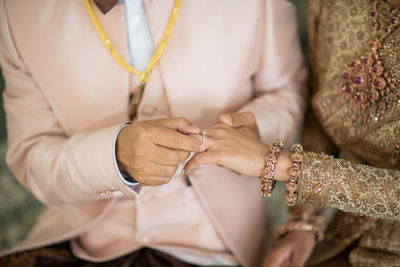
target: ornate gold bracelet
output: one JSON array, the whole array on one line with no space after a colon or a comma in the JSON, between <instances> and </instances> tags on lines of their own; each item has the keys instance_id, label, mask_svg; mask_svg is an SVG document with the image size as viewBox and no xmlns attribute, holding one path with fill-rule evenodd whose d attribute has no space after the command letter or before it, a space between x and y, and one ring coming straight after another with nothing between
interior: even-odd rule
<instances>
[{"instance_id":1,"label":"ornate gold bracelet","mask_svg":"<svg viewBox=\"0 0 400 267\"><path fill-rule=\"evenodd\" d=\"M289 206L294 206L297 201L298 196L297 192L298 188L298 181L301 174L301 165L303 158L303 147L299 144L294 144L291 148L291 159L293 166L288 169L288 173L290 180L286 184L286 193L285 197L286 203Z\"/></svg>"},{"instance_id":2,"label":"ornate gold bracelet","mask_svg":"<svg viewBox=\"0 0 400 267\"><path fill-rule=\"evenodd\" d=\"M322 241L324 237L324 232L326 227L324 223L323 224L323 220L322 216L311 216L308 220L290 221L287 223L280 226L275 230L274 234L275 240L279 239L289 232L298 231L303 231L310 232L314 233L317 241Z\"/></svg>"},{"instance_id":3,"label":"ornate gold bracelet","mask_svg":"<svg viewBox=\"0 0 400 267\"><path fill-rule=\"evenodd\" d=\"M277 163L279 155L283 148L283 143L278 139L274 141L269 149L265 158L265 168L260 178L260 193L264 198L272 196L272 192L275 187L276 182L277 181L273 180L276 163Z\"/></svg>"},{"instance_id":4,"label":"ornate gold bracelet","mask_svg":"<svg viewBox=\"0 0 400 267\"><path fill-rule=\"evenodd\" d=\"M276 240L280 238L286 234L290 232L296 231L300 231L313 232L318 242L324 240L324 234L326 226L323 219L321 215L317 215L314 213L303 212L299 214L289 214L289 222L283 224L276 229L274 233L274 236Z\"/></svg>"}]
</instances>

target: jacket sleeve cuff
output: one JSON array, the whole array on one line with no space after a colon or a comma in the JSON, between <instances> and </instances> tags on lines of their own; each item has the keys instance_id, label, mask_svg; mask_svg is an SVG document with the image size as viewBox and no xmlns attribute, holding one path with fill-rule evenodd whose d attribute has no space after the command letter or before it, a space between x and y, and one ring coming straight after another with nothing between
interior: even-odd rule
<instances>
[{"instance_id":1,"label":"jacket sleeve cuff","mask_svg":"<svg viewBox=\"0 0 400 267\"><path fill-rule=\"evenodd\" d=\"M323 153L320 154L312 152L304 152L303 157L302 165L301 176L298 182L298 203L306 203L321 207L326 207L329 200L329 188L331 184L332 180L334 163L333 161L333 157L327 155Z\"/></svg>"}]
</instances>

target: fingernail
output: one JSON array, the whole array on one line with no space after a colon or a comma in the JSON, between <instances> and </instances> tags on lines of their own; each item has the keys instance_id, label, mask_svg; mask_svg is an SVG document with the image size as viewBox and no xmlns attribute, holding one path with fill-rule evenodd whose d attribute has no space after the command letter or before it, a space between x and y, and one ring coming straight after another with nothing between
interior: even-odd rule
<instances>
[{"instance_id":1,"label":"fingernail","mask_svg":"<svg viewBox=\"0 0 400 267\"><path fill-rule=\"evenodd\" d=\"M229 125L232 126L232 117L230 115L226 114L224 114L223 116L222 114L223 121L224 119L224 123Z\"/></svg>"},{"instance_id":2,"label":"fingernail","mask_svg":"<svg viewBox=\"0 0 400 267\"><path fill-rule=\"evenodd\" d=\"M207 148L205 144L203 143L202 143L199 148L200 153L201 152L204 152L206 149Z\"/></svg>"}]
</instances>

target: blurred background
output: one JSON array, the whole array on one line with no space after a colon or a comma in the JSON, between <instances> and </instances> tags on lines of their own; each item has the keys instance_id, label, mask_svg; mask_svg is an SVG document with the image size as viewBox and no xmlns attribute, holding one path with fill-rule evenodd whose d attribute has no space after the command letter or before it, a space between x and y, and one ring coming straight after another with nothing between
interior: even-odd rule
<instances>
[{"instance_id":1,"label":"blurred background","mask_svg":"<svg viewBox=\"0 0 400 267\"><path fill-rule=\"evenodd\" d=\"M14 245L24 238L43 207L33 196L14 179L5 163L6 143L7 133L6 135L5 117L3 103L0 101L0 251L8 248ZM284 203L284 186L279 184L272 198L266 200L269 215L273 228L286 220L286 207ZM298 19L298 28L303 50L306 56L307 46L306 17L306 0L289 0L296 7ZM5 85L1 73L0 76L0 90L3 91Z\"/></svg>"}]
</instances>

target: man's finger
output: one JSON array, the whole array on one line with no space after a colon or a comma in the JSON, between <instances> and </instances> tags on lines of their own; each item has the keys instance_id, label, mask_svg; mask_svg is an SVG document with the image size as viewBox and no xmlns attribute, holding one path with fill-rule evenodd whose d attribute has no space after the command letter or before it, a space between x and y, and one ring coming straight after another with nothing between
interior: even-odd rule
<instances>
[{"instance_id":1,"label":"man's finger","mask_svg":"<svg viewBox=\"0 0 400 267\"><path fill-rule=\"evenodd\" d=\"M190 153L190 152L180 150L172 149L166 147L155 145L156 147L153 152L152 155L153 155L151 161L157 164L168 165L175 165L179 163L183 162L189 157Z\"/></svg>"},{"instance_id":2,"label":"man's finger","mask_svg":"<svg viewBox=\"0 0 400 267\"><path fill-rule=\"evenodd\" d=\"M178 165L167 165L157 164L153 162L146 162L145 164L141 165L139 165L131 166L134 176L154 176L168 178L172 177L175 173L177 169Z\"/></svg>"},{"instance_id":3,"label":"man's finger","mask_svg":"<svg viewBox=\"0 0 400 267\"><path fill-rule=\"evenodd\" d=\"M170 178L160 177L155 176L151 176L146 178L146 183L141 183L145 186L153 186L162 185L168 183L170 180Z\"/></svg>"},{"instance_id":4,"label":"man's finger","mask_svg":"<svg viewBox=\"0 0 400 267\"><path fill-rule=\"evenodd\" d=\"M166 127L184 134L198 134L202 131L201 130L200 128L194 125L186 119L184 118L169 118L165 119L161 119L153 121L157 125Z\"/></svg>"},{"instance_id":5,"label":"man's finger","mask_svg":"<svg viewBox=\"0 0 400 267\"><path fill-rule=\"evenodd\" d=\"M145 177L138 175L134 175L135 172L134 169L128 166L127 168L126 166L126 171L137 181L141 183L142 185L147 186L155 186L164 184L169 182L171 178L171 177L150 176L145 176Z\"/></svg>"},{"instance_id":6,"label":"man's finger","mask_svg":"<svg viewBox=\"0 0 400 267\"><path fill-rule=\"evenodd\" d=\"M197 139L192 137L175 131L161 126L156 126L151 134L152 136L151 140L154 143L161 146L173 149L176 149L191 152L203 152L205 149L204 145L202 145L202 142Z\"/></svg>"}]
</instances>

